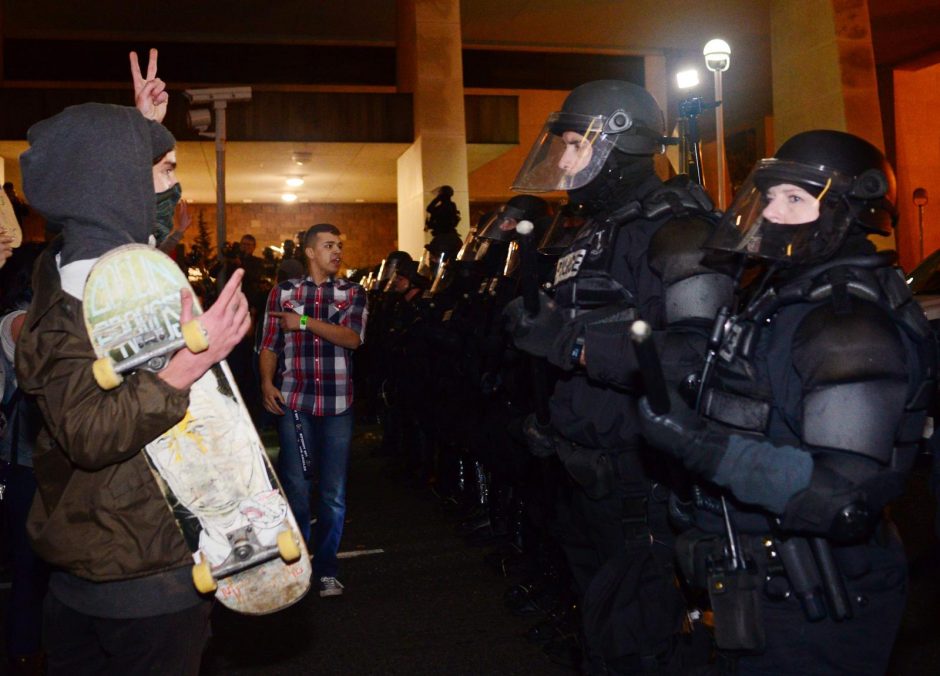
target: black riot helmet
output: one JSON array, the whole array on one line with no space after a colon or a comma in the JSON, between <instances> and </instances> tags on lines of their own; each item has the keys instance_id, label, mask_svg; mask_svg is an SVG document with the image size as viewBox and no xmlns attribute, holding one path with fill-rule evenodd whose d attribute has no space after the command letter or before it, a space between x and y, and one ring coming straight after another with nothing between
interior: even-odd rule
<instances>
[{"instance_id":1,"label":"black riot helmet","mask_svg":"<svg viewBox=\"0 0 940 676\"><path fill-rule=\"evenodd\" d=\"M863 238L870 233L889 234L898 217L893 204L896 186L894 172L879 149L863 139L848 133L829 130L815 130L798 134L783 144L774 157L758 162L706 246L799 265L822 262L832 257L849 237Z\"/></svg>"},{"instance_id":2,"label":"black riot helmet","mask_svg":"<svg viewBox=\"0 0 940 676\"><path fill-rule=\"evenodd\" d=\"M397 250L389 253L380 266L379 271L376 277L378 291L384 291L389 282L393 279L399 268L413 262L412 256L404 251Z\"/></svg>"},{"instance_id":3,"label":"black riot helmet","mask_svg":"<svg viewBox=\"0 0 940 676\"><path fill-rule=\"evenodd\" d=\"M640 86L628 82L615 80L599 80L582 85L573 90L564 101L562 110L551 114L514 181L511 189L520 192L541 192L557 190L575 190L586 185L599 175L613 151L629 156L648 157L663 151L665 128L663 114L652 95Z\"/></svg>"},{"instance_id":4,"label":"black riot helmet","mask_svg":"<svg viewBox=\"0 0 940 676\"><path fill-rule=\"evenodd\" d=\"M541 198L534 195L516 195L509 200L495 213L489 214L487 219L478 226L479 237L492 240L503 241L510 241L516 238L516 226L523 221L529 221L533 223L547 214L549 209L547 202Z\"/></svg>"}]
</instances>

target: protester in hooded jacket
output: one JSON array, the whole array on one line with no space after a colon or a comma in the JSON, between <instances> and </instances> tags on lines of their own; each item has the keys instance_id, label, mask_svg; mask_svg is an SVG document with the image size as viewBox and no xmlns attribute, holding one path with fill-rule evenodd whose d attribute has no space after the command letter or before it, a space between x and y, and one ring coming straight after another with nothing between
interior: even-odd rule
<instances>
[{"instance_id":1,"label":"protester in hooded jacket","mask_svg":"<svg viewBox=\"0 0 940 676\"><path fill-rule=\"evenodd\" d=\"M207 636L210 604L196 594L190 579L191 556L140 450L184 417L191 384L232 349L249 328L247 302L239 288L241 273L234 275L214 305L199 319L209 338L209 350L199 354L180 349L160 373L141 370L128 375L120 387L104 392L91 376L94 353L83 324L82 295L89 270L99 257L120 245L148 242L155 218L154 161L174 146L174 138L163 126L132 108L98 104L74 106L29 128L29 149L20 157L25 191L32 206L63 232L39 259L33 282L34 298L24 324L16 354L17 379L24 392L35 396L46 422L33 449L37 491L27 528L36 552L53 566L45 612L48 673L137 673L157 665L168 673L196 673ZM183 291L183 320L192 316L192 297Z\"/></svg>"}]
</instances>

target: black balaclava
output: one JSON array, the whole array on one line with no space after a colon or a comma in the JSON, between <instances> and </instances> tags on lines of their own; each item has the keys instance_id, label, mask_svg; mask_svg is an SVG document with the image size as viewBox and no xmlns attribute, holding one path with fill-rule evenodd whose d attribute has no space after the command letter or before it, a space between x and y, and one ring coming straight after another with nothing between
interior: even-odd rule
<instances>
[{"instance_id":1,"label":"black balaclava","mask_svg":"<svg viewBox=\"0 0 940 676\"><path fill-rule=\"evenodd\" d=\"M156 210L156 218L153 233L158 245L164 241L172 231L176 207L181 198L182 191L180 183L176 182L171 188L156 194L155 206Z\"/></svg>"},{"instance_id":2,"label":"black balaclava","mask_svg":"<svg viewBox=\"0 0 940 676\"><path fill-rule=\"evenodd\" d=\"M155 220L155 196L152 169L154 159L169 151L175 143L169 131L160 124L144 118L136 108L90 103L67 108L59 114L35 124L28 131L29 149L20 156L25 194L30 204L49 221L60 225L64 236L60 264L96 258L125 243L147 243Z\"/></svg>"},{"instance_id":3,"label":"black balaclava","mask_svg":"<svg viewBox=\"0 0 940 676\"><path fill-rule=\"evenodd\" d=\"M586 185L578 189L567 191L572 204L581 205L587 213L595 214L614 211L630 201L643 198L644 184L652 178L658 180L655 170L653 158L649 156L629 155L615 150L612 151L599 175Z\"/></svg>"}]
</instances>

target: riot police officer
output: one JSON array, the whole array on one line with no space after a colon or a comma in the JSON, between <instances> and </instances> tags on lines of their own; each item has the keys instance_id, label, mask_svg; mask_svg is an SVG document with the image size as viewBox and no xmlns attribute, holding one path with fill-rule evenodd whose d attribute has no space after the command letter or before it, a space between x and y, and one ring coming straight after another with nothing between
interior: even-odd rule
<instances>
[{"instance_id":1,"label":"riot police officer","mask_svg":"<svg viewBox=\"0 0 940 676\"><path fill-rule=\"evenodd\" d=\"M667 340L671 361L696 363L702 356L712 316L731 298L731 276L705 265L701 245L712 234L715 220L711 203L701 189L683 177L665 184L656 176L653 159L665 144L663 115L652 96L641 87L627 82L607 80L587 83L570 92L559 112L551 114L512 187L522 193L566 189L570 200L566 214L583 219L579 229L557 229L570 243L555 269L552 300L543 295L539 314L529 317L519 300L508 307L509 326L518 347L546 358L564 371L550 399L551 428L529 424L530 446L539 454L557 453L575 485L571 503L558 511L570 517L559 525L568 561L581 594L589 661L586 667L593 673L631 673L682 668L673 649L686 606L673 584L671 534L667 524L664 482L670 467L645 451L636 404L640 394L632 349L622 341L632 320L642 316L658 330L680 338Z\"/></svg>"},{"instance_id":2,"label":"riot police officer","mask_svg":"<svg viewBox=\"0 0 940 676\"><path fill-rule=\"evenodd\" d=\"M878 148L855 136L838 131L810 131L793 136L772 158L758 162L709 245L766 262L766 271L746 301L717 334L698 397L701 417L676 396L668 413L655 414L646 400L641 404L646 438L679 459L707 485L693 504L690 529L680 537L679 555L688 581L708 589L714 610L718 648L741 652L736 674L884 674L905 602L906 566L900 542L883 508L901 493L923 432L929 395L934 388L935 356L926 319L910 294L892 252L876 252L866 235L889 233L895 220L893 171Z\"/></svg>"}]
</instances>

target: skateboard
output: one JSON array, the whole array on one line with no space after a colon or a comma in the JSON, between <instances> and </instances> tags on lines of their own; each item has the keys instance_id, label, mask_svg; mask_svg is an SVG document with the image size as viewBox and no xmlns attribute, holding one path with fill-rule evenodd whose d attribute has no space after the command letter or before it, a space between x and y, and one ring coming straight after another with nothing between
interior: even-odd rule
<instances>
[{"instance_id":1,"label":"skateboard","mask_svg":"<svg viewBox=\"0 0 940 676\"><path fill-rule=\"evenodd\" d=\"M272 613L299 601L310 588L311 566L305 543L226 362L215 365L191 387L189 408L181 421L145 447L144 452L156 480L194 557L193 582L201 593L213 593L222 604L235 611L252 615ZM188 281L173 259L145 245L129 244L103 255L91 269L84 292L83 306L86 328L97 358L92 369L97 382L104 390L119 387L125 373L140 368L159 372L176 351L186 346L196 352L208 347L197 317L202 312L196 300L193 310L196 319L180 326L180 289L190 289Z\"/></svg>"},{"instance_id":2,"label":"skateboard","mask_svg":"<svg viewBox=\"0 0 940 676\"><path fill-rule=\"evenodd\" d=\"M0 236L5 236L9 237L13 240L11 244L12 248L18 248L22 243L22 231L17 219L11 202L4 190L0 190ZM5 260L0 260L0 269L5 264Z\"/></svg>"}]
</instances>

